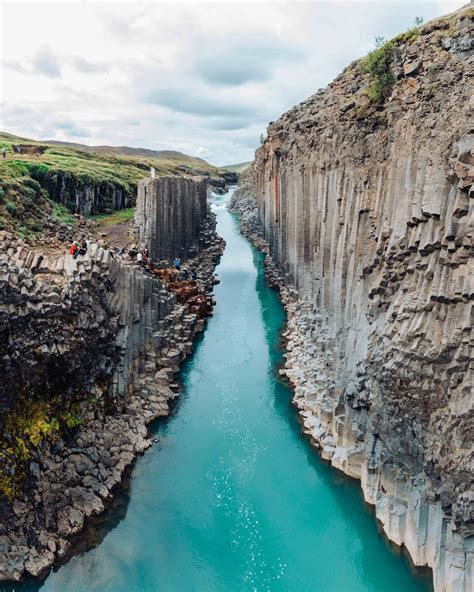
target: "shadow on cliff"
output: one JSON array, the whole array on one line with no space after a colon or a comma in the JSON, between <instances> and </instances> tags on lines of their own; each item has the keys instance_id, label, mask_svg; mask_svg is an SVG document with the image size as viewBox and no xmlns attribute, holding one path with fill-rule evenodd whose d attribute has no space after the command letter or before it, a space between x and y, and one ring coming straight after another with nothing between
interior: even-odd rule
<instances>
[{"instance_id":1,"label":"shadow on cliff","mask_svg":"<svg viewBox=\"0 0 474 592\"><path fill-rule=\"evenodd\" d=\"M106 505L106 510L99 515L86 518L83 530L68 540L71 544L70 549L62 559L54 564L53 571L57 571L73 557L80 556L99 546L108 534L118 526L126 517L130 500L134 469L141 457L137 457L135 462L130 465L125 469L122 480L112 491L112 496ZM180 396L169 402L170 411L168 416L158 418L148 426L149 435L154 441L163 424L173 418L186 397L186 390L182 388L182 377L193 360L194 354L202 342L204 336L201 332L194 340L193 355L189 356L182 364L176 381L179 386ZM28 577L21 582L0 582L0 592L38 592L44 584L44 579Z\"/></svg>"}]
</instances>

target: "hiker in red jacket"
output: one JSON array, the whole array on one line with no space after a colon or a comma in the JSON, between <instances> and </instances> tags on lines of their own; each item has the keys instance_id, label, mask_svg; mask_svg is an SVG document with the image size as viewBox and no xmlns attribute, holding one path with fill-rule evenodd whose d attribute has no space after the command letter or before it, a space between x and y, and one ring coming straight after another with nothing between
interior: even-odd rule
<instances>
[{"instance_id":1,"label":"hiker in red jacket","mask_svg":"<svg viewBox=\"0 0 474 592\"><path fill-rule=\"evenodd\" d=\"M76 242L75 241L72 243L71 244L69 253L73 256L74 260L77 256L78 252L78 247Z\"/></svg>"}]
</instances>

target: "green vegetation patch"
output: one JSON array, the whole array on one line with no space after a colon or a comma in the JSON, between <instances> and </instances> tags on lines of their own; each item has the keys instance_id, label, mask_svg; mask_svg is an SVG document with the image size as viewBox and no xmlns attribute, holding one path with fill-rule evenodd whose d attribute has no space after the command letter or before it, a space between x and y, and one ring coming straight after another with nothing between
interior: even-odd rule
<instances>
[{"instance_id":1,"label":"green vegetation patch","mask_svg":"<svg viewBox=\"0 0 474 592\"><path fill-rule=\"evenodd\" d=\"M0 443L0 496L11 502L20 495L28 472L29 463L36 458L36 453L43 445L51 445L58 441L63 433L80 425L82 421L77 409L73 404L68 411L55 410L56 404L52 402L38 401L21 401L14 410L7 415Z\"/></svg>"},{"instance_id":2,"label":"green vegetation patch","mask_svg":"<svg viewBox=\"0 0 474 592\"><path fill-rule=\"evenodd\" d=\"M413 27L407 31L400 34L393 39L393 42L398 44L405 43L411 43L417 39L418 39L421 33L421 27Z\"/></svg>"},{"instance_id":3,"label":"green vegetation patch","mask_svg":"<svg viewBox=\"0 0 474 592\"><path fill-rule=\"evenodd\" d=\"M127 208L129 209L119 210L111 214L99 214L90 216L89 219L95 220L102 226L107 226L125 223L127 223L133 219L135 214L135 208Z\"/></svg>"},{"instance_id":4,"label":"green vegetation patch","mask_svg":"<svg viewBox=\"0 0 474 592\"><path fill-rule=\"evenodd\" d=\"M13 160L7 163L6 161L0 162L0 230L7 230L15 233L22 238L34 237L43 231L45 219L52 213L51 204L47 198L47 194L40 182L31 176L28 164Z\"/></svg>"},{"instance_id":5,"label":"green vegetation patch","mask_svg":"<svg viewBox=\"0 0 474 592\"><path fill-rule=\"evenodd\" d=\"M421 35L421 27L424 20L420 17L415 17L414 26L407 31L400 34L391 40L386 42L382 37L375 37L376 49L371 52L359 62L359 67L362 73L368 73L370 77L370 81L365 93L371 104L382 104L390 94L394 85L396 80L393 70L393 64L396 48L399 45L413 42Z\"/></svg>"},{"instance_id":6,"label":"green vegetation patch","mask_svg":"<svg viewBox=\"0 0 474 592\"><path fill-rule=\"evenodd\" d=\"M384 102L389 95L395 82L395 77L392 70L392 64L394 57L394 45L392 41L384 42L379 39L378 47L362 60L360 64L362 71L370 75L370 82L366 91L366 95L371 103L379 104Z\"/></svg>"},{"instance_id":7,"label":"green vegetation patch","mask_svg":"<svg viewBox=\"0 0 474 592\"><path fill-rule=\"evenodd\" d=\"M73 226L76 222L75 218L71 213L65 206L54 201L48 198L47 200L50 204L51 210L53 216L59 223L68 225L69 226Z\"/></svg>"},{"instance_id":8,"label":"green vegetation patch","mask_svg":"<svg viewBox=\"0 0 474 592\"><path fill-rule=\"evenodd\" d=\"M241 173L251 166L252 163L249 161L247 162L230 165L225 165L224 170L240 173Z\"/></svg>"}]
</instances>

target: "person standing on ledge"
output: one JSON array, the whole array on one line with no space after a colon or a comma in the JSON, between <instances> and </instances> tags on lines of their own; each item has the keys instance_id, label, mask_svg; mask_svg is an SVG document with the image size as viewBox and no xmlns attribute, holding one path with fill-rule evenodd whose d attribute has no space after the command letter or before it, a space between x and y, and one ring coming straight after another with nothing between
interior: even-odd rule
<instances>
[{"instance_id":1,"label":"person standing on ledge","mask_svg":"<svg viewBox=\"0 0 474 592\"><path fill-rule=\"evenodd\" d=\"M178 271L180 270L181 262L180 258L178 257L176 257L173 262L174 265L176 270Z\"/></svg>"}]
</instances>

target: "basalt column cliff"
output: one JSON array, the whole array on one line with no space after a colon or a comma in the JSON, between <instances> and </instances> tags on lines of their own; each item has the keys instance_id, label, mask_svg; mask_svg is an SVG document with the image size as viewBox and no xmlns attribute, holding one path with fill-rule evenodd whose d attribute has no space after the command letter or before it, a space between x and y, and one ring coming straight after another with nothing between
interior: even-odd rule
<instances>
[{"instance_id":1,"label":"basalt column cliff","mask_svg":"<svg viewBox=\"0 0 474 592\"><path fill-rule=\"evenodd\" d=\"M53 563L71 552L71 537L81 531L87 517L102 513L128 465L151 444L145 426L154 419L169 413L169 402L178 395L174 375L191 350L193 337L204 327L205 317L212 307L213 269L223 249L223 241L215 234L215 217L207 209L205 187L189 180L184 186L179 178L167 179L163 199L172 204L171 194L181 188L183 201L179 209L172 209L167 221L173 227L180 225L177 216L182 214L193 221L194 268L197 281L181 281L172 270L149 261L145 268L133 259L133 249L112 249L89 238L87 251L74 258L54 239L29 244L4 231L0 233L0 469L0 580L20 580L25 573L43 576ZM192 198L197 188L203 197L203 210L196 221ZM184 232L175 238L173 250L188 245ZM150 214L156 217L160 202Z\"/></svg>"},{"instance_id":2,"label":"basalt column cliff","mask_svg":"<svg viewBox=\"0 0 474 592\"><path fill-rule=\"evenodd\" d=\"M146 245L152 258L156 260L161 259L172 260L175 256L188 257L196 254L200 231L204 221L207 216L206 185L204 181L197 182L190 179L171 177L163 177L140 182L138 186L138 194L136 214L136 232L138 241Z\"/></svg>"},{"instance_id":3,"label":"basalt column cliff","mask_svg":"<svg viewBox=\"0 0 474 592\"><path fill-rule=\"evenodd\" d=\"M377 101L370 98L371 75L366 62L352 63L334 82L269 125L267 138L234 201L248 233L257 230L251 197L256 198L261 231L277 269L289 316L286 373L295 388L295 404L299 407L306 431L332 465L361 480L366 500L373 505L388 537L407 548L415 564L432 566L436 591L472 592L474 547L473 437L474 425L471 349L473 281L472 251L474 178L473 83L474 68L473 7L469 7L400 36L384 49L393 83Z\"/></svg>"}]
</instances>

